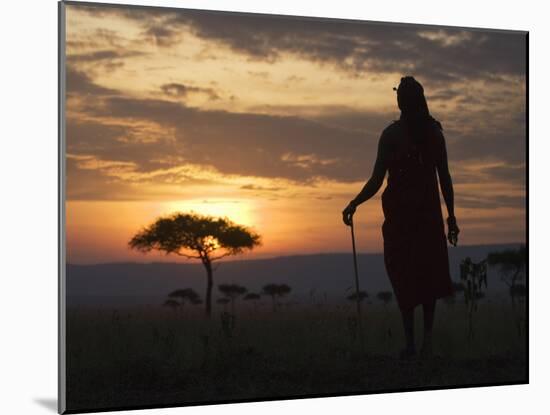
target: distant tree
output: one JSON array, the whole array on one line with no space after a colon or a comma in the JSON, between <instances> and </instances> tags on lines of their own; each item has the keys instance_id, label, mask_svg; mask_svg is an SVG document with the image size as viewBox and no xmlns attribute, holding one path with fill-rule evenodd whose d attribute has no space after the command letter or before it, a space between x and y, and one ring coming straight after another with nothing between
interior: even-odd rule
<instances>
[{"instance_id":1,"label":"distant tree","mask_svg":"<svg viewBox=\"0 0 550 415\"><path fill-rule=\"evenodd\" d=\"M172 299L169 299L164 302L163 306L168 307L175 311L180 307L180 303L179 302Z\"/></svg>"},{"instance_id":2,"label":"distant tree","mask_svg":"<svg viewBox=\"0 0 550 415\"><path fill-rule=\"evenodd\" d=\"M245 295L244 300L249 301L254 300L258 300L262 297L260 295L256 293L250 292Z\"/></svg>"},{"instance_id":3,"label":"distant tree","mask_svg":"<svg viewBox=\"0 0 550 415\"><path fill-rule=\"evenodd\" d=\"M277 307L277 300L285 296L291 292L291 287L285 284L268 284L263 287L263 294L271 297L273 304L273 310L276 311Z\"/></svg>"},{"instance_id":4,"label":"distant tree","mask_svg":"<svg viewBox=\"0 0 550 415\"><path fill-rule=\"evenodd\" d=\"M220 292L230 299L231 305L231 311L234 315L235 309L235 300L239 297L247 292L247 290L245 287L235 284L219 284L218 288Z\"/></svg>"},{"instance_id":5,"label":"distant tree","mask_svg":"<svg viewBox=\"0 0 550 415\"><path fill-rule=\"evenodd\" d=\"M471 340L474 334L473 325L473 317L474 311L477 311L477 301L485 296L482 290L482 286L487 287L487 259L477 263L473 262L469 256L460 263L460 277L464 287L464 297L468 310L468 339Z\"/></svg>"},{"instance_id":6,"label":"distant tree","mask_svg":"<svg viewBox=\"0 0 550 415\"><path fill-rule=\"evenodd\" d=\"M354 292L354 293L346 297L347 299L348 300L354 302L358 301L361 302L368 298L368 293L364 291L359 291L358 293Z\"/></svg>"},{"instance_id":7,"label":"distant tree","mask_svg":"<svg viewBox=\"0 0 550 415\"><path fill-rule=\"evenodd\" d=\"M251 250L260 244L260 236L244 226L238 225L225 218L216 218L190 213L176 213L169 216L159 218L154 222L137 233L129 242L130 248L146 253L155 250L184 257L190 259L197 259L201 261L206 270L207 281L206 294L206 315L211 316L211 302L213 282L213 262L228 256L240 254L247 250Z\"/></svg>"},{"instance_id":8,"label":"distant tree","mask_svg":"<svg viewBox=\"0 0 550 415\"><path fill-rule=\"evenodd\" d=\"M261 297L260 295L256 293L250 292L245 295L243 299L246 301L252 302L253 304L254 310L256 310L258 305L258 303Z\"/></svg>"},{"instance_id":9,"label":"distant tree","mask_svg":"<svg viewBox=\"0 0 550 415\"><path fill-rule=\"evenodd\" d=\"M393 293L389 291L382 291L377 294L377 299L383 302L386 307L390 302L391 302L393 297Z\"/></svg>"},{"instance_id":10,"label":"distant tree","mask_svg":"<svg viewBox=\"0 0 550 415\"><path fill-rule=\"evenodd\" d=\"M525 245L520 245L519 249L511 249L490 253L487 258L487 261L490 266L498 267L501 279L509 288L509 293L511 297L513 306L515 303L516 295L519 291L513 287L519 284L519 282L525 279L526 275L526 269L527 251Z\"/></svg>"},{"instance_id":11,"label":"distant tree","mask_svg":"<svg viewBox=\"0 0 550 415\"><path fill-rule=\"evenodd\" d=\"M189 288L179 289L172 292L167 296L172 299L176 298L181 300L181 305L183 305L187 302L193 305L200 304L201 302L200 297L193 289Z\"/></svg>"}]
</instances>

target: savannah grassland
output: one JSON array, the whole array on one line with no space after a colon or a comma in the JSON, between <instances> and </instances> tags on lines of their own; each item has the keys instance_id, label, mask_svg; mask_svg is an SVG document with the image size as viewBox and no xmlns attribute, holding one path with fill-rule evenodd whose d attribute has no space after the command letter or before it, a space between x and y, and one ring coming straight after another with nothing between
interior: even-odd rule
<instances>
[{"instance_id":1,"label":"savannah grassland","mask_svg":"<svg viewBox=\"0 0 550 415\"><path fill-rule=\"evenodd\" d=\"M525 304L511 306L509 302L496 303L483 300L474 315L474 339L468 340L467 309L458 298L454 306L438 302L434 332L434 358L400 361L397 356L403 340L398 310L394 305L364 304L361 328L357 330L354 305L304 304L281 306L275 313L269 303L253 305L238 302L233 326L229 314L220 306L214 309L211 319L207 319L201 307L186 306L175 311L156 305L115 310L74 307L67 311L67 385L68 409L73 411L117 407L169 405L329 394L363 393L401 389L527 382L527 366ZM416 310L417 343L420 347L422 329L421 312Z\"/></svg>"}]
</instances>

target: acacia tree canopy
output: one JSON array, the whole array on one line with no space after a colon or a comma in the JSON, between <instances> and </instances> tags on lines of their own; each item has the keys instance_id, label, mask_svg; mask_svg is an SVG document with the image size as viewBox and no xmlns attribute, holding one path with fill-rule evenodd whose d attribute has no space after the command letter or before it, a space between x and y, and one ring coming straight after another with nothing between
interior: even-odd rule
<instances>
[{"instance_id":1,"label":"acacia tree canopy","mask_svg":"<svg viewBox=\"0 0 550 415\"><path fill-rule=\"evenodd\" d=\"M169 216L160 218L136 234L129 242L130 247L145 253L154 250L162 251L168 254L174 254L189 258L214 261L226 256L239 254L260 244L260 236L244 226L235 224L226 218L216 218L190 213L176 213ZM212 255L216 251L220 251L219 256Z\"/></svg>"},{"instance_id":2,"label":"acacia tree canopy","mask_svg":"<svg viewBox=\"0 0 550 415\"><path fill-rule=\"evenodd\" d=\"M516 280L521 279L525 276L526 262L527 258L526 245L522 245L517 249L511 249L489 253L487 260L490 265L499 267L502 279L508 286L512 286L516 284Z\"/></svg>"},{"instance_id":3,"label":"acacia tree canopy","mask_svg":"<svg viewBox=\"0 0 550 415\"><path fill-rule=\"evenodd\" d=\"M392 292L388 291L382 291L377 294L377 298L381 301L382 301L386 304L390 302L392 300L393 296Z\"/></svg>"},{"instance_id":4,"label":"acacia tree canopy","mask_svg":"<svg viewBox=\"0 0 550 415\"><path fill-rule=\"evenodd\" d=\"M263 290L264 294L272 296L277 296L281 297L291 292L291 287L286 284L268 284L263 287Z\"/></svg>"},{"instance_id":5,"label":"acacia tree canopy","mask_svg":"<svg viewBox=\"0 0 550 415\"><path fill-rule=\"evenodd\" d=\"M359 291L347 296L347 299L351 301L360 301L360 302L368 298L368 293L364 291Z\"/></svg>"},{"instance_id":6,"label":"acacia tree canopy","mask_svg":"<svg viewBox=\"0 0 550 415\"><path fill-rule=\"evenodd\" d=\"M218 287L219 291L228 297L232 299L234 299L246 293L247 291L248 290L244 287L236 284L220 284Z\"/></svg>"},{"instance_id":7,"label":"acacia tree canopy","mask_svg":"<svg viewBox=\"0 0 550 415\"><path fill-rule=\"evenodd\" d=\"M187 300L192 304L199 304L201 300L200 301L200 297L193 289L189 288L184 288L186 289L178 289L172 292L167 296L170 298L180 298L182 303L182 304Z\"/></svg>"}]
</instances>

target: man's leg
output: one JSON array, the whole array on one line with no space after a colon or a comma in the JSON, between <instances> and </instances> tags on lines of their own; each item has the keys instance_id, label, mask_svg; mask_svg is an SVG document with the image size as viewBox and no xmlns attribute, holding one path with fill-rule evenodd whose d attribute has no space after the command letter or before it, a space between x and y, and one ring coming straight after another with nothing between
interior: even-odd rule
<instances>
[{"instance_id":1,"label":"man's leg","mask_svg":"<svg viewBox=\"0 0 550 415\"><path fill-rule=\"evenodd\" d=\"M432 350L432 336L434 320L436 300L434 299L433 301L423 304L424 333L422 352L427 355L431 354Z\"/></svg>"},{"instance_id":2,"label":"man's leg","mask_svg":"<svg viewBox=\"0 0 550 415\"><path fill-rule=\"evenodd\" d=\"M414 308L410 308L401 310L403 324L406 344L404 349L401 353L401 358L406 358L411 356L415 354L414 328Z\"/></svg>"}]
</instances>

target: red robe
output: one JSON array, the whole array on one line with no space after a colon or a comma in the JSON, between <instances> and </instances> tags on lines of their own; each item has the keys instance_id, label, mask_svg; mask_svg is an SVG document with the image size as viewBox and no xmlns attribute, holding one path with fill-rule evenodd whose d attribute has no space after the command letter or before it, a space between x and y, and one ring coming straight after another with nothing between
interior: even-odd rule
<instances>
[{"instance_id":1,"label":"red robe","mask_svg":"<svg viewBox=\"0 0 550 415\"><path fill-rule=\"evenodd\" d=\"M397 121L388 128L386 132L394 136L391 141L395 144L386 157L386 161L389 173L387 186L382 195L382 204L385 220L382 227L384 242L384 256L385 264L399 307L405 309L451 295L453 290L449 269L449 264L445 229L442 215L436 166L441 157L446 157L443 135L435 123L428 134L416 145L406 131L404 121Z\"/></svg>"}]
</instances>

